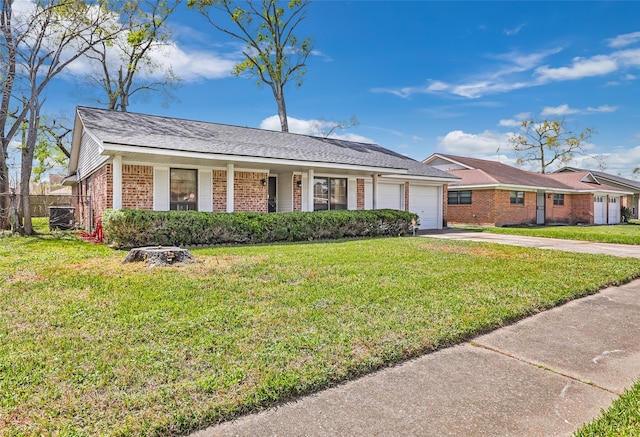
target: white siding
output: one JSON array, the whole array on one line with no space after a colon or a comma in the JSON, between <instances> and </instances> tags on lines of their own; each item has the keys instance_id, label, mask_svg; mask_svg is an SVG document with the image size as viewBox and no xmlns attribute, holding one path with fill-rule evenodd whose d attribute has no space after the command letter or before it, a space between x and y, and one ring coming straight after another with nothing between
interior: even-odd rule
<instances>
[{"instance_id":1,"label":"white siding","mask_svg":"<svg viewBox=\"0 0 640 437\"><path fill-rule=\"evenodd\" d=\"M284 173L278 174L277 183L277 212L292 212L294 207L293 202L293 173Z\"/></svg>"},{"instance_id":2,"label":"white siding","mask_svg":"<svg viewBox=\"0 0 640 437\"><path fill-rule=\"evenodd\" d=\"M373 209L373 185L372 181L368 180L365 180L364 193L365 198L365 202L364 206L365 210L369 210Z\"/></svg>"},{"instance_id":3,"label":"white siding","mask_svg":"<svg viewBox=\"0 0 640 437\"><path fill-rule=\"evenodd\" d=\"M85 178L105 163L110 158L100 155L101 146L89 134L84 133L82 138L78 161L78 166L77 170L80 178L84 179Z\"/></svg>"},{"instance_id":4,"label":"white siding","mask_svg":"<svg viewBox=\"0 0 640 437\"><path fill-rule=\"evenodd\" d=\"M213 211L212 181L212 170L198 170L198 211L211 212Z\"/></svg>"},{"instance_id":5,"label":"white siding","mask_svg":"<svg viewBox=\"0 0 640 437\"><path fill-rule=\"evenodd\" d=\"M348 203L347 210L357 210L357 180L349 178L347 184Z\"/></svg>"},{"instance_id":6,"label":"white siding","mask_svg":"<svg viewBox=\"0 0 640 437\"><path fill-rule=\"evenodd\" d=\"M166 211L170 209L170 173L168 168L154 167L154 181L153 186L154 196L153 209L159 211Z\"/></svg>"}]
</instances>

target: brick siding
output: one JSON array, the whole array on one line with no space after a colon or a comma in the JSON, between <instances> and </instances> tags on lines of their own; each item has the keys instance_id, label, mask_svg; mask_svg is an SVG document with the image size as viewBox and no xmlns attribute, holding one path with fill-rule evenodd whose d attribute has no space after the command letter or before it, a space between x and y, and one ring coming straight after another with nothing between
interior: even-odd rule
<instances>
[{"instance_id":1,"label":"brick siding","mask_svg":"<svg viewBox=\"0 0 640 437\"><path fill-rule=\"evenodd\" d=\"M293 178L293 211L302 211L302 186L297 184L302 181L302 176L297 174Z\"/></svg>"},{"instance_id":2,"label":"brick siding","mask_svg":"<svg viewBox=\"0 0 640 437\"><path fill-rule=\"evenodd\" d=\"M268 184L263 186L260 181L263 179L268 180L268 173L240 172L234 172L234 211L253 212L268 212Z\"/></svg>"},{"instance_id":3,"label":"brick siding","mask_svg":"<svg viewBox=\"0 0 640 437\"><path fill-rule=\"evenodd\" d=\"M153 166L129 165L126 164L122 166L122 208L128 209L153 210Z\"/></svg>"},{"instance_id":4,"label":"brick siding","mask_svg":"<svg viewBox=\"0 0 640 437\"><path fill-rule=\"evenodd\" d=\"M364 210L365 208L365 183L364 179L357 179L356 184L356 192L357 204L356 206L357 210Z\"/></svg>"},{"instance_id":5,"label":"brick siding","mask_svg":"<svg viewBox=\"0 0 640 437\"><path fill-rule=\"evenodd\" d=\"M90 191L88 194L90 195L91 210L94 225L98 219L101 219L103 211L113 207L113 200L112 196L113 190L113 183L112 164L106 164L89 177Z\"/></svg>"},{"instance_id":6,"label":"brick siding","mask_svg":"<svg viewBox=\"0 0 640 437\"><path fill-rule=\"evenodd\" d=\"M524 205L510 205L510 190L472 190L472 205L448 205L446 190L445 193L443 214L449 224L468 224L484 226L498 226L524 224L535 224L537 220L536 216L537 192L524 192ZM589 224L593 223L593 194L565 194L563 206L553 204L553 195L549 196L546 192L545 197L545 223L551 224L556 223L564 223L573 224L580 223Z\"/></svg>"},{"instance_id":7,"label":"brick siding","mask_svg":"<svg viewBox=\"0 0 640 437\"><path fill-rule=\"evenodd\" d=\"M213 212L226 212L227 206L227 198L226 194L227 188L227 172L223 170L213 170L213 185L212 189L213 195Z\"/></svg>"}]
</instances>

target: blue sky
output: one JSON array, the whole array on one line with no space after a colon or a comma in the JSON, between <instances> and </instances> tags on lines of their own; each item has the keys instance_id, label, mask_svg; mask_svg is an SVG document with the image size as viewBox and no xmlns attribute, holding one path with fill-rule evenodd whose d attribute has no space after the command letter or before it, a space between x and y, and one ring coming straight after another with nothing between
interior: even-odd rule
<instances>
[{"instance_id":1,"label":"blue sky","mask_svg":"<svg viewBox=\"0 0 640 437\"><path fill-rule=\"evenodd\" d=\"M513 157L507 139L522 119L565 118L570 128L578 132L592 126L598 132L587 145L589 155L574 161L573 165L598 169L598 161L592 155L600 155L607 172L630 177L632 169L640 166L640 2L606 1L471 2L395 1L338 1L316 0L308 9L306 21L297 29L299 37L313 36L314 54L309 58L306 78L301 88L288 87L286 97L291 132L310 133L315 121L346 121L355 115L361 124L336 134L349 139L373 142L419 160L438 152L500 160L513 165ZM159 96L133 102L130 111L254 127L278 128L277 108L269 87L256 87L255 80L230 76L230 69L240 57L241 46L216 31L198 14L183 9L169 21L173 31L171 54L159 58L164 65L171 65L183 82L176 92L177 99L164 107ZM55 113L72 115L75 105L96 105L85 91L78 91L78 76L66 76L52 84L45 109Z\"/></svg>"}]
</instances>

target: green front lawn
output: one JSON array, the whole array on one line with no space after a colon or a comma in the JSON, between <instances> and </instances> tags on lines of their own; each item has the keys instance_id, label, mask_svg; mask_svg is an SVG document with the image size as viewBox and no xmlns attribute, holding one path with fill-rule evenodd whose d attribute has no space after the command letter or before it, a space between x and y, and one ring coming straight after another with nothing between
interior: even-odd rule
<instances>
[{"instance_id":1,"label":"green front lawn","mask_svg":"<svg viewBox=\"0 0 640 437\"><path fill-rule=\"evenodd\" d=\"M488 227L484 228L472 227L468 227L467 229L496 233L542 237L609 243L640 245L640 223L633 223L627 225L593 226L552 226L506 227Z\"/></svg>"},{"instance_id":2,"label":"green front lawn","mask_svg":"<svg viewBox=\"0 0 640 437\"><path fill-rule=\"evenodd\" d=\"M282 401L463 340L604 287L640 276L639 260L484 244L415 238L396 238L280 245L195 249L196 261L188 265L157 268L122 263L126 253L78 241L62 232L54 236L0 238L0 433L4 435L147 435L186 432Z\"/></svg>"}]
</instances>

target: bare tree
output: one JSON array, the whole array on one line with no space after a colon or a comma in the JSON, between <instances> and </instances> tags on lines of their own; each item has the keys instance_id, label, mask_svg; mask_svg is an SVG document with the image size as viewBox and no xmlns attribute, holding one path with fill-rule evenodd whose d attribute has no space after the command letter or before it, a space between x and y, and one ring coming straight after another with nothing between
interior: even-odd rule
<instances>
[{"instance_id":1,"label":"bare tree","mask_svg":"<svg viewBox=\"0 0 640 437\"><path fill-rule=\"evenodd\" d=\"M31 12L16 24L14 20L11 0L3 0L1 25L3 37L3 45L9 54L13 50L13 56L9 55L3 69L5 78L11 76L11 87L5 86L3 90L0 124L2 139L3 153L7 154L8 144L15 135L23 122L27 122L26 137L21 148L20 201L20 219L23 223L23 232L28 235L33 232L29 204L29 183L31 178L35 151L38 139L42 106L45 100L44 93L51 81L66 69L73 62L82 56L95 45L112 38L121 30L107 9L110 4L107 0L101 0L93 5L82 0L47 0L35 3ZM16 86L21 87L22 98L16 98ZM12 104L16 109L9 119L9 108Z\"/></svg>"},{"instance_id":2,"label":"bare tree","mask_svg":"<svg viewBox=\"0 0 640 437\"><path fill-rule=\"evenodd\" d=\"M265 84L270 87L278 107L278 114L283 132L288 132L287 112L284 89L291 79L297 86L301 86L306 69L306 61L312 50L312 44L310 36L301 41L293 33L306 16L306 9L309 4L309 0L291 0L287 2L280 2L276 0L262 0L262 2L245 2L229 0L188 0L189 7L195 8L207 18L214 28L246 44L243 54L245 59L234 67L233 74L240 76L258 77L258 85ZM219 17L214 15L215 10L230 19L235 26L231 28L219 24Z\"/></svg>"},{"instance_id":3,"label":"bare tree","mask_svg":"<svg viewBox=\"0 0 640 437\"><path fill-rule=\"evenodd\" d=\"M126 112L132 96L149 91L163 91L167 96L172 97L171 91L175 88L179 81L171 68L161 65L151 56L153 51L157 50L167 43L170 33L167 27L167 20L180 4L180 0L131 0L124 3L120 9L120 19L124 26L124 30L116 39L103 41L92 46L86 56L96 62L98 71L88 77L89 82L106 94L106 108Z\"/></svg>"},{"instance_id":4,"label":"bare tree","mask_svg":"<svg viewBox=\"0 0 640 437\"><path fill-rule=\"evenodd\" d=\"M314 127L317 132L323 137L328 138L338 130L345 130L360 125L359 121L355 115L347 121L335 121L319 120L314 123Z\"/></svg>"},{"instance_id":5,"label":"bare tree","mask_svg":"<svg viewBox=\"0 0 640 437\"><path fill-rule=\"evenodd\" d=\"M540 172L545 174L550 165L565 163L571 161L576 153L584 153L583 145L597 132L592 128L587 128L579 134L574 134L567 126L565 119L557 121L551 120L535 121L531 119L522 122L520 133L512 136L509 140L517 156L517 164L532 163L538 163Z\"/></svg>"}]
</instances>

